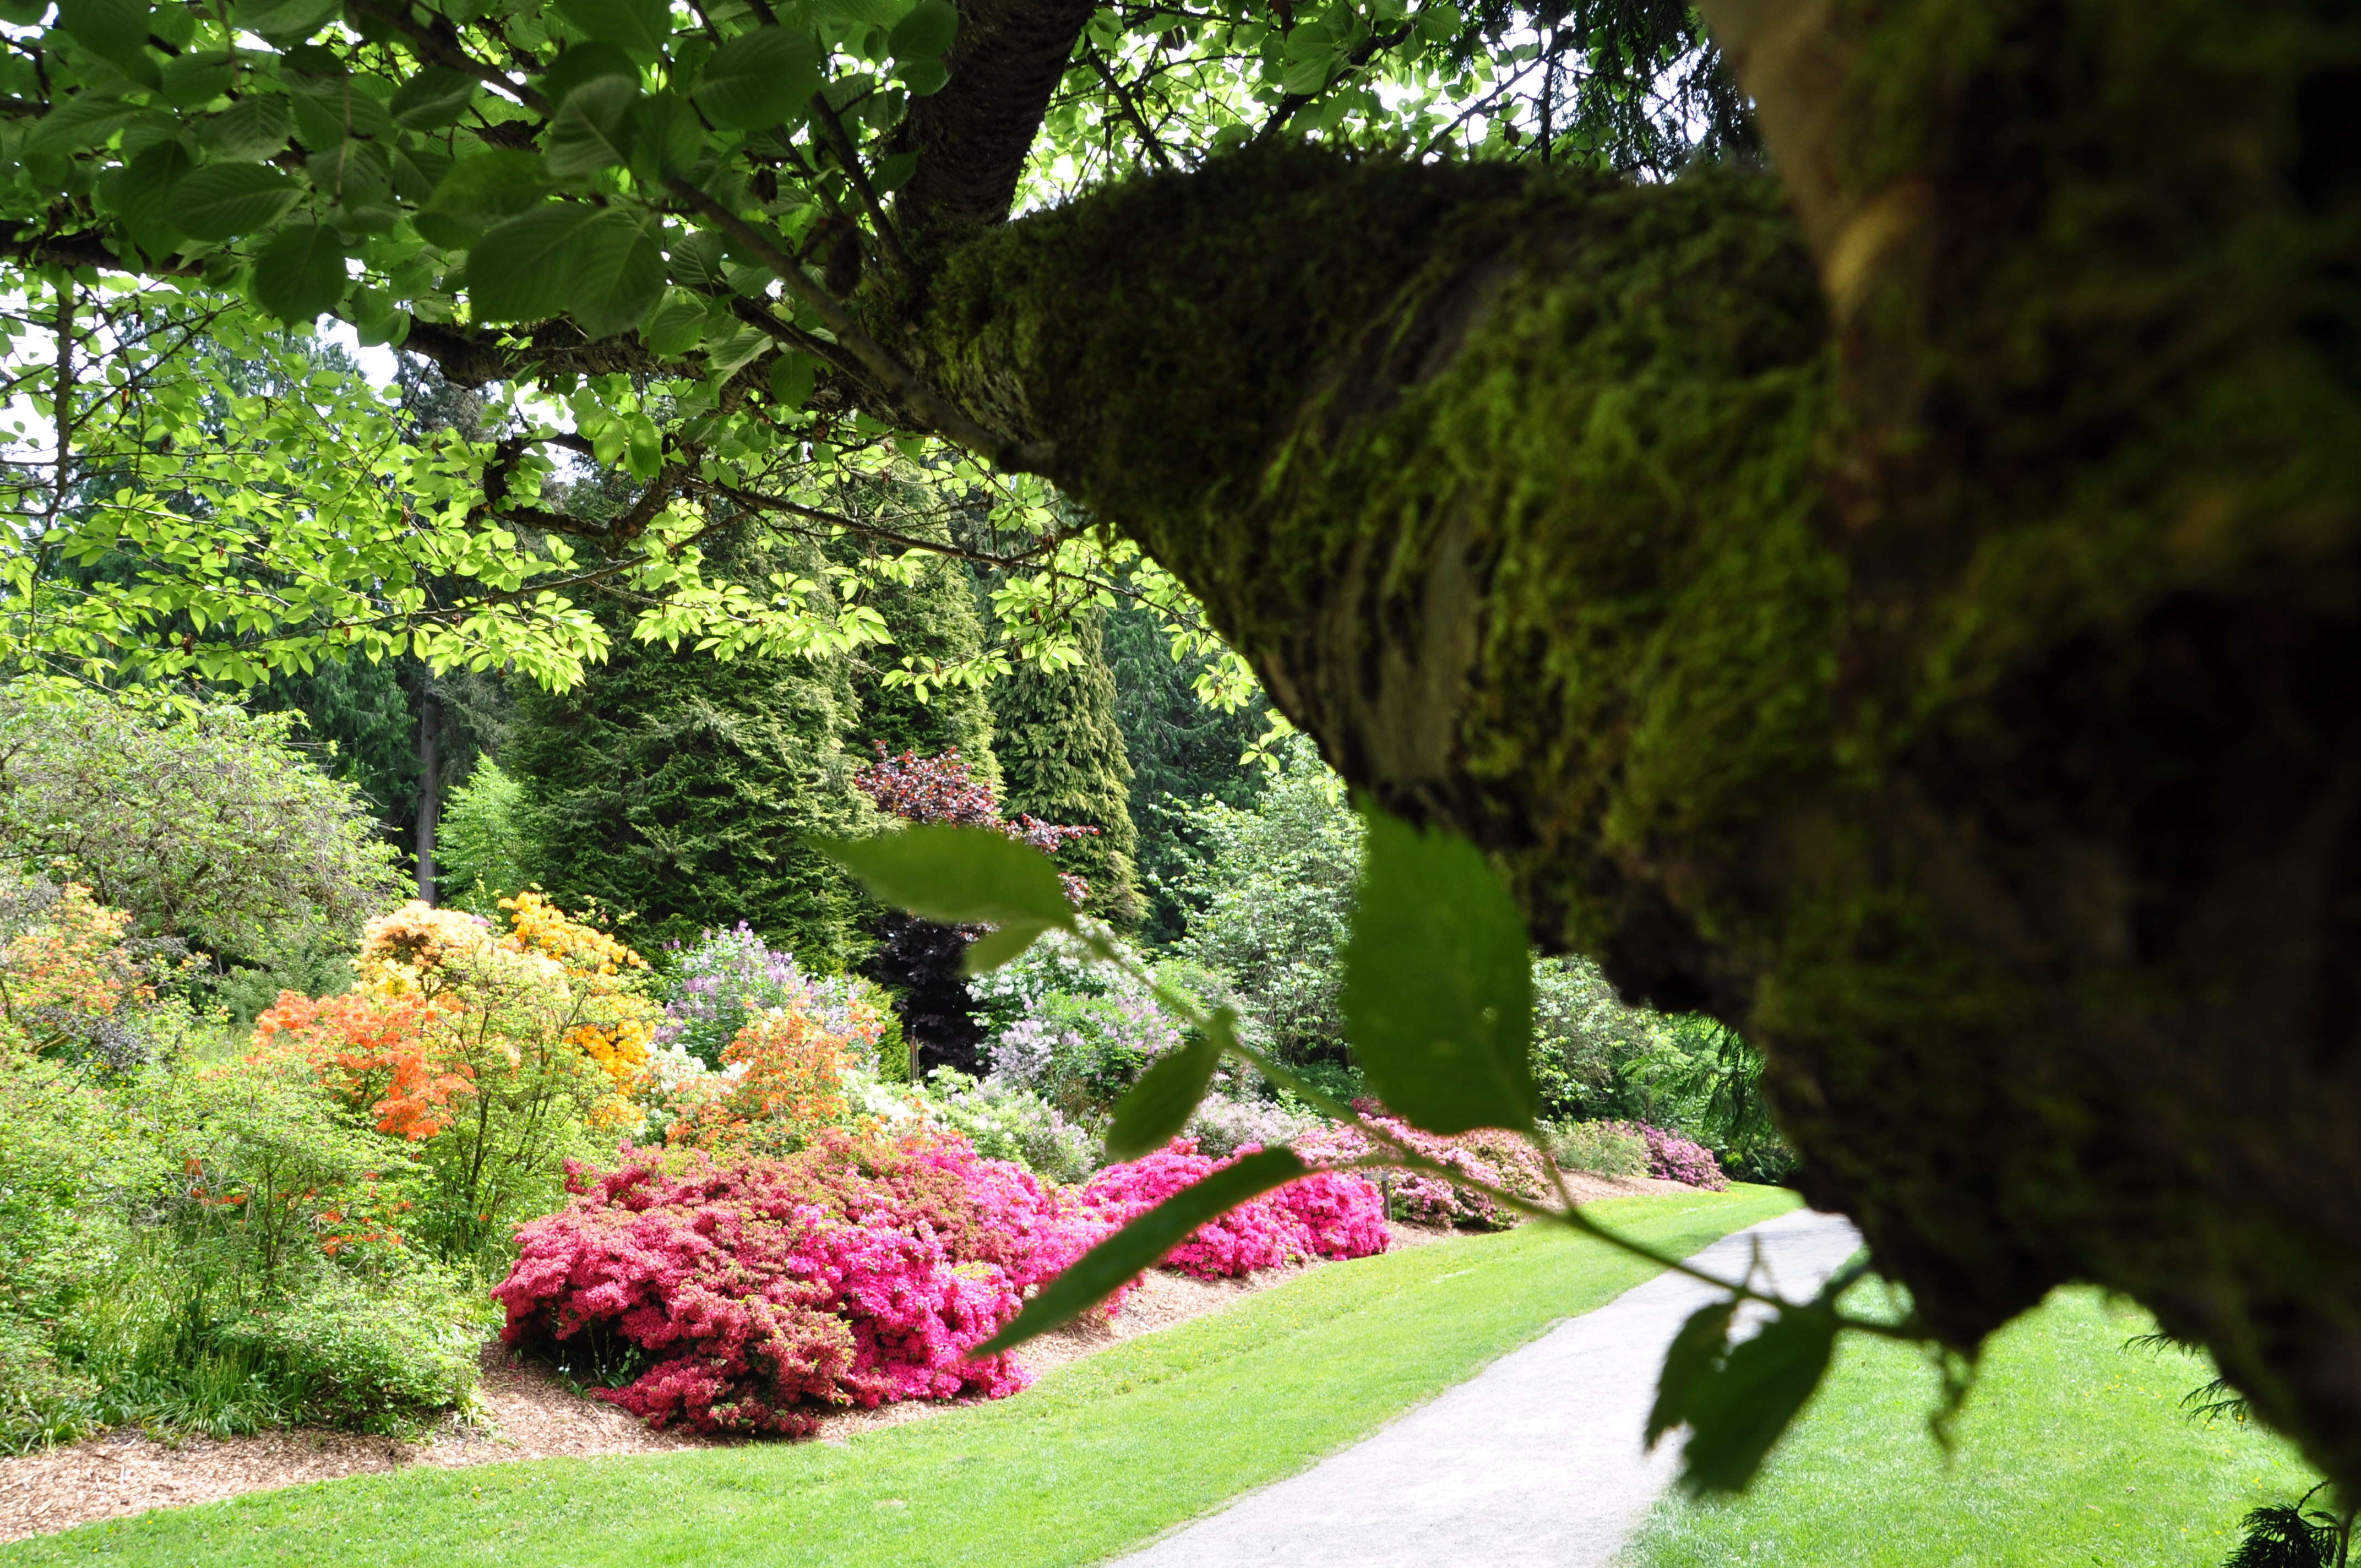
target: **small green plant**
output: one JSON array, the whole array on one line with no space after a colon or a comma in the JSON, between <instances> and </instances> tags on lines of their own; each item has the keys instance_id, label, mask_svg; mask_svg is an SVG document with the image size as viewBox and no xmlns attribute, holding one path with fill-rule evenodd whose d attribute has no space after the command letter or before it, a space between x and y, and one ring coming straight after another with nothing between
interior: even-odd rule
<instances>
[{"instance_id":1,"label":"small green plant","mask_svg":"<svg viewBox=\"0 0 2361 1568\"><path fill-rule=\"evenodd\" d=\"M2330 1485L2324 1482L2293 1504L2268 1505L2250 1510L2242 1520L2243 1537L2227 1560L2224 1568L2347 1568L2356 1509L2332 1492L2333 1508L2310 1508L2312 1498Z\"/></svg>"},{"instance_id":2,"label":"small green plant","mask_svg":"<svg viewBox=\"0 0 2361 1568\"><path fill-rule=\"evenodd\" d=\"M1633 1177L1648 1174L1649 1152L1645 1136L1628 1128L1598 1121L1545 1125L1544 1137L1548 1152L1560 1168L1607 1176Z\"/></svg>"}]
</instances>

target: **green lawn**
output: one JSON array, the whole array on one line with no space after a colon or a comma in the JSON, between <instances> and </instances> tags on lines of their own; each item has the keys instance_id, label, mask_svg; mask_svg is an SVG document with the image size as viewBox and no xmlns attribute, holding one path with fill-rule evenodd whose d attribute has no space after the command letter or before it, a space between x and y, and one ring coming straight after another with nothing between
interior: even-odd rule
<instances>
[{"instance_id":1,"label":"green lawn","mask_svg":"<svg viewBox=\"0 0 2361 1568\"><path fill-rule=\"evenodd\" d=\"M2201 1568L2224 1561L2238 1519L2258 1502L2294 1498L2316 1479L2287 1446L2251 1429L2188 1423L2177 1407L2182 1394L2212 1375L2200 1358L2123 1348L2148 1321L2087 1290L2063 1291L1994 1338L1985 1356L1982 1380L1959 1426L1957 1455L1948 1466L1924 1430L1936 1385L1927 1365L1906 1347L1848 1339L1829 1380L1749 1495L1729 1505L1697 1507L1663 1502L1623 1560L1631 1568Z\"/></svg>"},{"instance_id":2,"label":"green lawn","mask_svg":"<svg viewBox=\"0 0 2361 1568\"><path fill-rule=\"evenodd\" d=\"M1324 1267L1220 1312L1063 1367L1023 1395L829 1444L774 1444L684 1455L541 1462L356 1477L109 1523L0 1548L0 1565L104 1562L189 1568L517 1563L540 1568L670 1565L975 1564L1011 1568L1092 1563L1309 1464L1465 1378L1560 1319L1600 1305L1653 1272L1621 1254L1539 1226ZM1686 1254L1742 1226L1795 1207L1781 1190L1740 1187L1727 1194L1614 1201L1593 1211L1661 1246Z\"/></svg>"}]
</instances>

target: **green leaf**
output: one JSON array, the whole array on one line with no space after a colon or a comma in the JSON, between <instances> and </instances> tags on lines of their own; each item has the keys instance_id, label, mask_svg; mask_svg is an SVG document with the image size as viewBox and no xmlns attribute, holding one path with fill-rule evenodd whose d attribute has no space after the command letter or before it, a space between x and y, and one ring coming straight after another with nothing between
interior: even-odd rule
<instances>
[{"instance_id":1,"label":"green leaf","mask_svg":"<svg viewBox=\"0 0 2361 1568\"><path fill-rule=\"evenodd\" d=\"M758 129L801 118L822 80L818 45L809 35L779 27L762 27L727 40L708 61L694 98L715 126L724 129Z\"/></svg>"},{"instance_id":2,"label":"green leaf","mask_svg":"<svg viewBox=\"0 0 2361 1568\"><path fill-rule=\"evenodd\" d=\"M958 10L947 0L921 0L892 27L887 44L894 60L906 61L922 59L938 60L949 50L955 38L959 23Z\"/></svg>"},{"instance_id":3,"label":"green leaf","mask_svg":"<svg viewBox=\"0 0 2361 1568\"><path fill-rule=\"evenodd\" d=\"M851 871L883 902L946 924L1024 924L1071 929L1073 915L1063 884L1046 855L989 828L922 824L855 840L818 839L816 848Z\"/></svg>"},{"instance_id":4,"label":"green leaf","mask_svg":"<svg viewBox=\"0 0 2361 1568\"><path fill-rule=\"evenodd\" d=\"M768 334L748 325L711 345L707 356L708 375L726 377L743 367L772 347L774 341Z\"/></svg>"},{"instance_id":5,"label":"green leaf","mask_svg":"<svg viewBox=\"0 0 2361 1568\"><path fill-rule=\"evenodd\" d=\"M257 161L270 157L285 148L292 126L292 112L284 97L258 95L243 98L220 114L204 121L199 132L200 142L213 158L229 161Z\"/></svg>"},{"instance_id":6,"label":"green leaf","mask_svg":"<svg viewBox=\"0 0 2361 1568\"><path fill-rule=\"evenodd\" d=\"M1817 1388L1829 1365L1838 1323L1834 1312L1823 1305L1783 1308L1758 1333L1731 1348L1716 1371L1701 1381L1687 1401L1689 1433L1679 1486L1692 1497L1736 1493L1748 1486L1769 1452Z\"/></svg>"},{"instance_id":7,"label":"green leaf","mask_svg":"<svg viewBox=\"0 0 2361 1568\"><path fill-rule=\"evenodd\" d=\"M783 351L774 364L770 378L772 396L785 409L799 409L809 400L816 384L817 363L807 355L791 351Z\"/></svg>"},{"instance_id":8,"label":"green leaf","mask_svg":"<svg viewBox=\"0 0 2361 1568\"><path fill-rule=\"evenodd\" d=\"M630 329L646 315L663 291L663 256L653 236L638 218L620 209L552 203L491 228L471 249L467 267L468 295L476 319L485 322L533 322L567 313L586 334L595 339Z\"/></svg>"},{"instance_id":9,"label":"green leaf","mask_svg":"<svg viewBox=\"0 0 2361 1568\"><path fill-rule=\"evenodd\" d=\"M578 233L566 263L571 276L567 313L583 334L595 340L625 332L635 326L662 294L664 285L664 256L652 228L631 213L609 207Z\"/></svg>"},{"instance_id":10,"label":"green leaf","mask_svg":"<svg viewBox=\"0 0 2361 1568\"><path fill-rule=\"evenodd\" d=\"M98 148L139 113L136 106L116 98L81 93L58 104L34 125L23 146L27 157L46 153L72 153Z\"/></svg>"},{"instance_id":11,"label":"green leaf","mask_svg":"<svg viewBox=\"0 0 2361 1568\"><path fill-rule=\"evenodd\" d=\"M664 297L642 323L641 329L649 350L662 357L674 357L694 349L703 337L706 317L704 301L676 289Z\"/></svg>"},{"instance_id":12,"label":"green leaf","mask_svg":"<svg viewBox=\"0 0 2361 1568\"><path fill-rule=\"evenodd\" d=\"M729 288L724 270L724 244L720 236L707 230L687 235L673 247L669 258L672 274L677 280L690 288L707 290L723 290Z\"/></svg>"},{"instance_id":13,"label":"green leaf","mask_svg":"<svg viewBox=\"0 0 2361 1568\"><path fill-rule=\"evenodd\" d=\"M390 138L396 129L385 103L360 88L357 78L336 77L324 80L290 82L287 96L294 115L297 136L314 153L333 151L350 137Z\"/></svg>"},{"instance_id":14,"label":"green leaf","mask_svg":"<svg viewBox=\"0 0 2361 1568\"><path fill-rule=\"evenodd\" d=\"M634 153L631 167L636 177L651 185L660 184L664 175L688 172L706 146L706 131L689 100L667 91L643 96L634 104L632 114Z\"/></svg>"},{"instance_id":15,"label":"green leaf","mask_svg":"<svg viewBox=\"0 0 2361 1568\"><path fill-rule=\"evenodd\" d=\"M1224 1051L1235 1042L1235 1012L1223 1007L1200 1037L1153 1063L1116 1104L1105 1145L1110 1160L1131 1160L1160 1147L1182 1131L1207 1091Z\"/></svg>"},{"instance_id":16,"label":"green leaf","mask_svg":"<svg viewBox=\"0 0 2361 1568\"><path fill-rule=\"evenodd\" d=\"M554 104L562 104L566 97L583 83L610 76L622 76L636 82L641 72L638 64L621 49L609 43L591 42L574 45L565 49L540 80L541 92Z\"/></svg>"},{"instance_id":17,"label":"green leaf","mask_svg":"<svg viewBox=\"0 0 2361 1568\"><path fill-rule=\"evenodd\" d=\"M180 182L173 212L174 222L190 238L218 243L269 228L293 206L302 193L294 181L274 170L258 163L215 163L195 170Z\"/></svg>"},{"instance_id":18,"label":"green leaf","mask_svg":"<svg viewBox=\"0 0 2361 1568\"><path fill-rule=\"evenodd\" d=\"M416 147L396 148L390 156L392 190L405 202L419 205L430 201L456 164L452 157L428 141Z\"/></svg>"},{"instance_id":19,"label":"green leaf","mask_svg":"<svg viewBox=\"0 0 2361 1568\"><path fill-rule=\"evenodd\" d=\"M561 178L572 178L628 162L632 137L631 109L638 92L634 80L608 75L574 88L555 112L549 127L544 156L550 172Z\"/></svg>"},{"instance_id":20,"label":"green leaf","mask_svg":"<svg viewBox=\"0 0 2361 1568\"><path fill-rule=\"evenodd\" d=\"M476 79L445 66L423 66L396 90L387 107L398 126L413 130L434 130L455 124L465 115L479 89Z\"/></svg>"},{"instance_id":21,"label":"green leaf","mask_svg":"<svg viewBox=\"0 0 2361 1568\"><path fill-rule=\"evenodd\" d=\"M339 302L347 285L344 248L332 230L313 224L301 223L289 225L274 236L255 258L251 285L254 299L262 308L290 323L309 323Z\"/></svg>"},{"instance_id":22,"label":"green leaf","mask_svg":"<svg viewBox=\"0 0 2361 1568\"><path fill-rule=\"evenodd\" d=\"M444 178L428 203L429 210L472 222L487 223L525 213L544 202L552 189L541 159L522 149L502 148L484 152L458 161Z\"/></svg>"},{"instance_id":23,"label":"green leaf","mask_svg":"<svg viewBox=\"0 0 2361 1568\"><path fill-rule=\"evenodd\" d=\"M1392 1110L1423 1130L1446 1135L1488 1126L1530 1129L1535 1110L1530 1067L1531 959L1522 916L1476 846L1454 834L1421 831L1380 810L1367 808L1367 853L1345 958L1343 1003L1349 1044L1372 1089Z\"/></svg>"},{"instance_id":24,"label":"green leaf","mask_svg":"<svg viewBox=\"0 0 2361 1568\"><path fill-rule=\"evenodd\" d=\"M160 71L160 91L169 103L183 110L200 109L227 91L236 76L230 60L223 56L188 54L165 60Z\"/></svg>"},{"instance_id":25,"label":"green leaf","mask_svg":"<svg viewBox=\"0 0 2361 1568\"><path fill-rule=\"evenodd\" d=\"M338 10L342 0L248 0L235 6L238 26L272 40L290 41L311 36Z\"/></svg>"},{"instance_id":26,"label":"green leaf","mask_svg":"<svg viewBox=\"0 0 2361 1568\"><path fill-rule=\"evenodd\" d=\"M124 62L140 58L149 31L150 6L146 0L59 0L56 25L94 53L112 61Z\"/></svg>"},{"instance_id":27,"label":"green leaf","mask_svg":"<svg viewBox=\"0 0 2361 1568\"><path fill-rule=\"evenodd\" d=\"M1163 1257L1202 1223L1239 1203L1304 1175L1307 1169L1291 1149L1268 1149L1235 1162L1177 1193L1090 1250L1038 1294L1008 1326L972 1354L983 1356L1005 1351L1072 1321Z\"/></svg>"},{"instance_id":28,"label":"green leaf","mask_svg":"<svg viewBox=\"0 0 2361 1568\"><path fill-rule=\"evenodd\" d=\"M1039 924L1027 922L1011 922L994 928L969 944L962 956L962 972L970 976L984 974L1021 957L1048 927Z\"/></svg>"},{"instance_id":29,"label":"green leaf","mask_svg":"<svg viewBox=\"0 0 2361 1568\"><path fill-rule=\"evenodd\" d=\"M913 97L928 97L940 91L950 81L950 71L939 60L918 59L898 63L898 75Z\"/></svg>"},{"instance_id":30,"label":"green leaf","mask_svg":"<svg viewBox=\"0 0 2361 1568\"><path fill-rule=\"evenodd\" d=\"M146 148L103 181L99 190L106 206L121 217L126 227L144 250L158 257L170 250L181 232L171 219L179 189L195 164L179 141L166 141Z\"/></svg>"},{"instance_id":31,"label":"green leaf","mask_svg":"<svg viewBox=\"0 0 2361 1568\"><path fill-rule=\"evenodd\" d=\"M1685 1423L1697 1391L1718 1368L1725 1351L1729 1328L1738 1303L1734 1298L1704 1306L1688 1318L1668 1349L1644 1434L1645 1446L1653 1449L1663 1434Z\"/></svg>"},{"instance_id":32,"label":"green leaf","mask_svg":"<svg viewBox=\"0 0 2361 1568\"><path fill-rule=\"evenodd\" d=\"M671 37L669 7L664 0L557 0L556 10L566 20L590 38L613 45L647 60L660 56Z\"/></svg>"}]
</instances>

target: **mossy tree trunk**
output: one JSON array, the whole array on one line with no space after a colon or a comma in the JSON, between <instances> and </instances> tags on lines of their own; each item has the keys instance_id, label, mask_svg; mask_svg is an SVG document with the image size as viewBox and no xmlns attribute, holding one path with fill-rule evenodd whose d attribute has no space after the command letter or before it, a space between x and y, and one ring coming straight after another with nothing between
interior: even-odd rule
<instances>
[{"instance_id":1,"label":"mossy tree trunk","mask_svg":"<svg viewBox=\"0 0 2361 1568\"><path fill-rule=\"evenodd\" d=\"M2349 671L2361 665L2361 22L2321 6L2202 0L1716 2L1706 8L1758 104L1777 177L1719 173L1642 189L1486 167L1415 168L1273 151L1141 181L1006 225L989 202L913 203L932 265L924 287L869 302L880 331L981 421L1053 452L1044 467L1180 575L1345 775L1394 809L1460 828L1493 851L1545 941L1598 955L1625 993L1737 1023L1768 1049L1773 1098L1821 1200L1849 1212L1941 1332L1965 1346L2070 1278L2120 1288L2214 1350L2231 1378L2334 1476L2361 1484L2361 707ZM938 116L978 115L954 66ZM1016 49L1008 5L973 47Z\"/></svg>"}]
</instances>

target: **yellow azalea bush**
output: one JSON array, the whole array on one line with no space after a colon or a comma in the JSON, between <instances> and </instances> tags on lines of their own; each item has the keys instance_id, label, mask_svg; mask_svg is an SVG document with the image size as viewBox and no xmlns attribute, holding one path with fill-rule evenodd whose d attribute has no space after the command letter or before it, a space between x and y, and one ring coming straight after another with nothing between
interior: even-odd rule
<instances>
[{"instance_id":1,"label":"yellow azalea bush","mask_svg":"<svg viewBox=\"0 0 2361 1568\"><path fill-rule=\"evenodd\" d=\"M404 1138L427 1178L417 1230L446 1256L471 1256L504 1245L507 1228L536 1204L554 1201L566 1158L595 1153L594 1133L631 1135L645 1127L652 1041L662 1015L646 992L649 967L628 945L531 892L500 902L511 923L505 935L472 914L412 902L368 923L357 963L357 983L345 997L315 1001L289 993L257 1021L257 1048L302 1051L345 1102L374 1117L379 1132Z\"/></svg>"}]
</instances>

